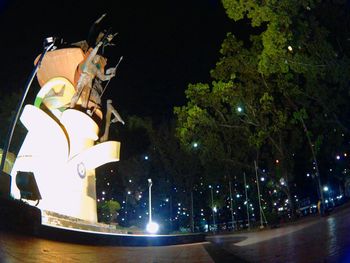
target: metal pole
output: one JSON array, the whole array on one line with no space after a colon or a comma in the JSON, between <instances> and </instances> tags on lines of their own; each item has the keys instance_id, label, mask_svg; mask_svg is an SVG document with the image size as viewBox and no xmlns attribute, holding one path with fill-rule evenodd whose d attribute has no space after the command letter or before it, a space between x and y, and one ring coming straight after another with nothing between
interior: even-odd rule
<instances>
[{"instance_id":1,"label":"metal pole","mask_svg":"<svg viewBox=\"0 0 350 263\"><path fill-rule=\"evenodd\" d=\"M173 230L173 221L172 206L172 195L170 195L169 205L170 213L170 217L171 231Z\"/></svg>"},{"instance_id":2,"label":"metal pole","mask_svg":"<svg viewBox=\"0 0 350 263\"><path fill-rule=\"evenodd\" d=\"M153 222L152 221L152 214L151 199L151 194L152 180L150 179L148 179L149 185L149 223Z\"/></svg>"},{"instance_id":3,"label":"metal pole","mask_svg":"<svg viewBox=\"0 0 350 263\"><path fill-rule=\"evenodd\" d=\"M230 199L230 207L231 213L232 227L233 231L235 228L235 222L233 210L233 203L232 192L231 185L231 181L229 181L229 185Z\"/></svg>"},{"instance_id":4,"label":"metal pole","mask_svg":"<svg viewBox=\"0 0 350 263\"><path fill-rule=\"evenodd\" d=\"M194 213L193 208L194 210L193 205L193 191L191 191L191 229L193 233L194 231Z\"/></svg>"},{"instance_id":5,"label":"metal pole","mask_svg":"<svg viewBox=\"0 0 350 263\"><path fill-rule=\"evenodd\" d=\"M46 47L45 45L44 50L41 55L38 62L37 63L31 74L29 79L27 82L25 90L21 100L18 106L15 117L13 120L11 125L7 136L7 140L5 141L5 145L1 161L0 168L1 173L4 169L5 162L7 154L9 151L10 146L12 139L14 131L16 125L22 108L28 92L32 82L40 66L42 60L47 52L48 51L53 47L54 43L54 42L53 38L46 38L45 41Z\"/></svg>"},{"instance_id":6,"label":"metal pole","mask_svg":"<svg viewBox=\"0 0 350 263\"><path fill-rule=\"evenodd\" d=\"M212 211L213 223L213 230L215 233L215 217L214 210L213 195L213 190L211 186L210 185L211 193L211 197L212 209L211 207Z\"/></svg>"},{"instance_id":7,"label":"metal pole","mask_svg":"<svg viewBox=\"0 0 350 263\"><path fill-rule=\"evenodd\" d=\"M247 216L248 228L250 231L250 224L249 211L249 207L248 200L247 191L246 176L244 172L244 186L245 190L246 204Z\"/></svg>"},{"instance_id":8,"label":"metal pole","mask_svg":"<svg viewBox=\"0 0 350 263\"><path fill-rule=\"evenodd\" d=\"M260 192L259 183L258 175L257 170L257 165L255 159L254 161L255 168L256 178L257 185L258 197L259 206L260 214L260 228L264 228L263 221L262 213L261 200Z\"/></svg>"}]
</instances>

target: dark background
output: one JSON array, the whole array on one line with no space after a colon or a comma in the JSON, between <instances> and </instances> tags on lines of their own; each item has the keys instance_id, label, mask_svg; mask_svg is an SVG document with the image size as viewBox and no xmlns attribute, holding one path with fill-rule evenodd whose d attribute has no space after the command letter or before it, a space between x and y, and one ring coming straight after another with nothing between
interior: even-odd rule
<instances>
[{"instance_id":1,"label":"dark background","mask_svg":"<svg viewBox=\"0 0 350 263\"><path fill-rule=\"evenodd\" d=\"M206 82L210 81L209 71L214 67L219 55L220 46L228 31L240 31L244 25L235 24L228 19L220 1L216 0L140 1L77 1L13 1L1 1L0 10L1 39L0 44L2 59L0 75L1 82L0 91L3 96L12 90L23 88L33 68L33 60L42 50L42 43L47 36L55 36L62 37L66 42L70 43L86 39L91 25L98 18L104 13L108 13L101 26L111 27L118 34L114 42L116 46L107 48L105 53L108 59L107 67L116 65L121 55L124 58L119 67L116 78L111 81L103 99L111 98L115 107L123 114L135 114L141 116L151 116L155 121L171 118L174 106L185 104L184 91L189 83ZM38 90L31 90L32 98Z\"/></svg>"}]
</instances>

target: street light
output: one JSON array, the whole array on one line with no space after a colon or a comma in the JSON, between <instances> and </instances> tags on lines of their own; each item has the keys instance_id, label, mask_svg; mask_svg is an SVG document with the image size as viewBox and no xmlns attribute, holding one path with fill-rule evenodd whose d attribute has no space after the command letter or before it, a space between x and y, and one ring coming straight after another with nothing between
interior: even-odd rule
<instances>
[{"instance_id":1,"label":"street light","mask_svg":"<svg viewBox=\"0 0 350 263\"><path fill-rule=\"evenodd\" d=\"M213 196L213 189L211 185L209 185L209 187L211 191L211 205L212 209L213 225L213 230L215 233L215 216L214 212L215 213L214 209Z\"/></svg>"},{"instance_id":2,"label":"street light","mask_svg":"<svg viewBox=\"0 0 350 263\"><path fill-rule=\"evenodd\" d=\"M152 215L151 200L151 191L152 183L152 179L149 178L148 180L149 192L149 223L152 222Z\"/></svg>"},{"instance_id":3,"label":"street light","mask_svg":"<svg viewBox=\"0 0 350 263\"><path fill-rule=\"evenodd\" d=\"M128 197L131 193L131 191L127 191L127 193L125 203L125 216L126 220L124 221L128 221L128 210L127 212L128 206Z\"/></svg>"},{"instance_id":4,"label":"street light","mask_svg":"<svg viewBox=\"0 0 350 263\"><path fill-rule=\"evenodd\" d=\"M152 179L149 178L148 180L149 192L149 221L146 228L149 233L153 234L157 232L159 228L159 226L156 222L152 222L152 213L151 196L151 189L153 182L152 184Z\"/></svg>"}]
</instances>

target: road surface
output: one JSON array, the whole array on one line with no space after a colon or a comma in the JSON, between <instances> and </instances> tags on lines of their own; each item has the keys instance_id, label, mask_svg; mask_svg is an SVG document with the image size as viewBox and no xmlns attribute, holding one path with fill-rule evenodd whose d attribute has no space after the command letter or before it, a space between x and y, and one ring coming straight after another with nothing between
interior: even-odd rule
<instances>
[{"instance_id":1,"label":"road surface","mask_svg":"<svg viewBox=\"0 0 350 263\"><path fill-rule=\"evenodd\" d=\"M0 263L35 262L68 262L96 262L100 263L127 262L201 262L205 263L218 262L222 263L229 262L237 263L252 262L268 262L285 263L289 262L304 263L316 263L320 262L341 263L350 262L350 206L344 206L327 217L313 217L295 224L274 229L268 229L257 232L219 235L207 237L208 242L193 244L153 247L128 247L106 246L90 246L60 242L4 232L0 232Z\"/></svg>"}]
</instances>

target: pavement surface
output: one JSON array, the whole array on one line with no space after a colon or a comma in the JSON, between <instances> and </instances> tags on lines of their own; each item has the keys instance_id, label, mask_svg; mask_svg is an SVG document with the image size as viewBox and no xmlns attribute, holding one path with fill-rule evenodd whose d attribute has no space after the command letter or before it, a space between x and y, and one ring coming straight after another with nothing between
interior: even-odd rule
<instances>
[{"instance_id":1,"label":"pavement surface","mask_svg":"<svg viewBox=\"0 0 350 263\"><path fill-rule=\"evenodd\" d=\"M236 263L253 262L268 262L285 263L289 262L306 263L330 262L339 263L350 262L350 205L345 205L336 209L327 217L312 216L289 225L274 229L266 229L255 232L215 235L206 237L208 242L181 245L150 247L93 246L74 244L49 240L6 232L0 232L0 263L35 262L96 262L100 263L125 262L214 262L232 262Z\"/></svg>"}]
</instances>

